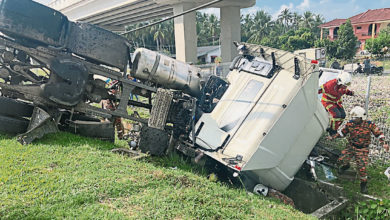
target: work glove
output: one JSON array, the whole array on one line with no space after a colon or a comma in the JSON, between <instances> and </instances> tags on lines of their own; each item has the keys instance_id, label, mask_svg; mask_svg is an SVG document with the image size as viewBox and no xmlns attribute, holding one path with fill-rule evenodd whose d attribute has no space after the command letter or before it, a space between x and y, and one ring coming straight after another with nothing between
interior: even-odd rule
<instances>
[{"instance_id":1,"label":"work glove","mask_svg":"<svg viewBox=\"0 0 390 220\"><path fill-rule=\"evenodd\" d=\"M384 144L383 147L388 153L389 150L389 145L388 144Z\"/></svg>"}]
</instances>

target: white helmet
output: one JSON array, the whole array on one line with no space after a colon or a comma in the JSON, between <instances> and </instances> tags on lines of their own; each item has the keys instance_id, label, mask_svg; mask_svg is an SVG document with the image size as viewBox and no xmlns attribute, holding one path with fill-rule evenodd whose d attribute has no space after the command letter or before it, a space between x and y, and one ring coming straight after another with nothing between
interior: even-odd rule
<instances>
[{"instance_id":1,"label":"white helmet","mask_svg":"<svg viewBox=\"0 0 390 220\"><path fill-rule=\"evenodd\" d=\"M254 193L258 195L268 196L267 195L269 190L268 187L265 186L261 184L257 184L254 188Z\"/></svg>"},{"instance_id":2,"label":"white helmet","mask_svg":"<svg viewBox=\"0 0 390 220\"><path fill-rule=\"evenodd\" d=\"M343 71L339 74L338 73L337 80L337 84L340 85L348 86L351 83L352 79L351 74L347 72Z\"/></svg>"},{"instance_id":3,"label":"white helmet","mask_svg":"<svg viewBox=\"0 0 390 220\"><path fill-rule=\"evenodd\" d=\"M367 117L365 109L359 106L355 106L350 112L351 119L352 118L359 118L366 119L366 115Z\"/></svg>"}]
</instances>

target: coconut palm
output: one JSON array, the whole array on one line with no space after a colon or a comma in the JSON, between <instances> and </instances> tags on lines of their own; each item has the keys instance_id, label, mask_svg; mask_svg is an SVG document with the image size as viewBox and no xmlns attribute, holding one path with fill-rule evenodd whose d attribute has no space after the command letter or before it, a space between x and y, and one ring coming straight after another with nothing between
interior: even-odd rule
<instances>
[{"instance_id":1,"label":"coconut palm","mask_svg":"<svg viewBox=\"0 0 390 220\"><path fill-rule=\"evenodd\" d=\"M165 35L164 30L163 32L163 27L162 22L151 27L151 33L153 36L153 40L156 42L157 50L161 50L162 49L161 44L163 42Z\"/></svg>"},{"instance_id":2,"label":"coconut palm","mask_svg":"<svg viewBox=\"0 0 390 220\"><path fill-rule=\"evenodd\" d=\"M255 43L260 43L262 38L265 36L267 36L270 32L273 22L271 22L271 15L270 15L266 12L262 10L258 11L257 11L253 19L253 23L251 27L250 28L250 33L251 37L247 40L250 42Z\"/></svg>"},{"instance_id":3,"label":"coconut palm","mask_svg":"<svg viewBox=\"0 0 390 220\"><path fill-rule=\"evenodd\" d=\"M250 35L250 29L253 24L253 19L251 14L246 14L244 18L244 16L241 16L241 35L242 41L247 41L249 39Z\"/></svg>"},{"instance_id":4,"label":"coconut palm","mask_svg":"<svg viewBox=\"0 0 390 220\"><path fill-rule=\"evenodd\" d=\"M287 29L291 20L292 20L292 14L288 8L286 8L281 11L281 12L278 16L278 20L280 20L285 27L284 31L285 33Z\"/></svg>"},{"instance_id":5,"label":"coconut palm","mask_svg":"<svg viewBox=\"0 0 390 220\"><path fill-rule=\"evenodd\" d=\"M309 11L305 11L302 18L301 26L305 28L312 28L314 25L314 15L313 13Z\"/></svg>"},{"instance_id":6,"label":"coconut palm","mask_svg":"<svg viewBox=\"0 0 390 220\"><path fill-rule=\"evenodd\" d=\"M299 25L302 20L302 16L300 15L296 12L295 11L292 15L292 25L295 31L296 30L297 30Z\"/></svg>"},{"instance_id":7,"label":"coconut palm","mask_svg":"<svg viewBox=\"0 0 390 220\"><path fill-rule=\"evenodd\" d=\"M206 23L207 29L212 40L212 45L215 45L215 39L219 38L220 30L220 26L219 19L213 14L211 14L208 18Z\"/></svg>"}]
</instances>

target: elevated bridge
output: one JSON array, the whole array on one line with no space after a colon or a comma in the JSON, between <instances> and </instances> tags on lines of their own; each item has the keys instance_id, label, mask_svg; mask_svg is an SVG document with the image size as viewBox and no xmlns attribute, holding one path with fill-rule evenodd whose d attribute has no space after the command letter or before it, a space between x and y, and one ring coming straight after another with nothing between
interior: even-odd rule
<instances>
[{"instance_id":1,"label":"elevated bridge","mask_svg":"<svg viewBox=\"0 0 390 220\"><path fill-rule=\"evenodd\" d=\"M86 22L97 25L110 31L121 32L125 31L126 26L141 22L175 15L205 3L213 1L211 0L115 0L53 0L47 5L67 15L70 20L75 21ZM209 7L220 8L221 20L221 51L223 62L230 62L236 55L236 50L232 43L234 41L240 41L241 36L240 19L240 9L253 6L257 0L224 0ZM187 62L196 62L197 40L195 11L176 18L175 17L174 21L176 52L177 59Z\"/></svg>"}]
</instances>

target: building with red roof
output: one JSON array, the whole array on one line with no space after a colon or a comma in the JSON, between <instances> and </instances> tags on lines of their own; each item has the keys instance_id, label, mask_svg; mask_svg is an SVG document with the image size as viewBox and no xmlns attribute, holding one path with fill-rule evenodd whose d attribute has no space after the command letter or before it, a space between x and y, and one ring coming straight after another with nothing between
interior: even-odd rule
<instances>
[{"instance_id":1,"label":"building with red roof","mask_svg":"<svg viewBox=\"0 0 390 220\"><path fill-rule=\"evenodd\" d=\"M337 39L338 35L338 31L339 27L343 24L349 19L353 27L355 36L357 37L360 43L360 49L364 50L366 40L377 36L380 31L385 28L390 27L390 8L384 8L380 9L369 10L365 12L358 14L347 19L335 19L319 26L321 29L321 40L323 36L323 29L329 29L329 34L327 35L328 39L333 40Z\"/></svg>"}]
</instances>

